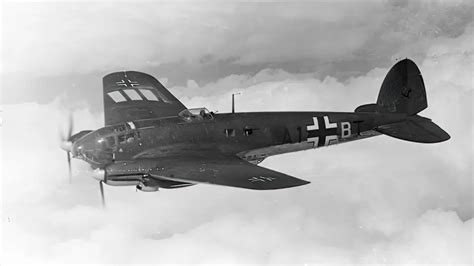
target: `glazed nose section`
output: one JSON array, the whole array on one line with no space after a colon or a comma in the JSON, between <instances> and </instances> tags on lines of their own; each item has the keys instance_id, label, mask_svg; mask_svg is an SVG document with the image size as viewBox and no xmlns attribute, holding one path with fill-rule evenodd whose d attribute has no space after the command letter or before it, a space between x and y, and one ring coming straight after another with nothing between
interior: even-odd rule
<instances>
[{"instance_id":1,"label":"glazed nose section","mask_svg":"<svg viewBox=\"0 0 474 266\"><path fill-rule=\"evenodd\" d=\"M97 135L90 134L85 136L79 140L73 143L71 153L74 158L82 159L95 164L105 164L113 160L113 156L110 148L108 148L106 139L102 137Z\"/></svg>"}]
</instances>

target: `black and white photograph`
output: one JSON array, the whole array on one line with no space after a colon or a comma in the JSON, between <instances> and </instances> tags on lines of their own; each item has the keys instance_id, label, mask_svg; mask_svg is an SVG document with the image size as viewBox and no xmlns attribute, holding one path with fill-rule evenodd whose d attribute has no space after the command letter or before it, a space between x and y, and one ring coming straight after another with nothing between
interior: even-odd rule
<instances>
[{"instance_id":1,"label":"black and white photograph","mask_svg":"<svg viewBox=\"0 0 474 266\"><path fill-rule=\"evenodd\" d=\"M465 0L377 0L252 1L180 0L176 1L46 0L0 1L1 48L0 105L0 154L1 220L0 265L66 265L108 265L127 264L178 265L474 265L473 174L474 2Z\"/></svg>"}]
</instances>

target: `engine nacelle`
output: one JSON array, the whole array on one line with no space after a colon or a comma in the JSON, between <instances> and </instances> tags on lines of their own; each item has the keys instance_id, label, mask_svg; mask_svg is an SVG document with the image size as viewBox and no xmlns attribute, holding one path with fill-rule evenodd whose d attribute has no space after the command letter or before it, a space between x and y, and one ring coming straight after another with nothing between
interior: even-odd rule
<instances>
[{"instance_id":1,"label":"engine nacelle","mask_svg":"<svg viewBox=\"0 0 474 266\"><path fill-rule=\"evenodd\" d=\"M142 183L141 183L137 185L136 184L136 188L139 190L146 192L155 192L159 190L159 187L157 186L146 186Z\"/></svg>"}]
</instances>

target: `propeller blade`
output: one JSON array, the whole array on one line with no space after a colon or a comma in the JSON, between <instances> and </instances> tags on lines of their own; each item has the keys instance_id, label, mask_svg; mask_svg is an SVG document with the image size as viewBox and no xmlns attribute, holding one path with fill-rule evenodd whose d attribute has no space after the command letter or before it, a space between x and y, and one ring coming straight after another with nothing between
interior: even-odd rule
<instances>
[{"instance_id":1,"label":"propeller blade","mask_svg":"<svg viewBox=\"0 0 474 266\"><path fill-rule=\"evenodd\" d=\"M73 127L74 125L72 113L70 111L69 116L69 123L68 123L69 125L67 139L69 141L72 135L73 131Z\"/></svg>"},{"instance_id":2,"label":"propeller blade","mask_svg":"<svg viewBox=\"0 0 474 266\"><path fill-rule=\"evenodd\" d=\"M59 135L62 143L63 142L70 142L70 139L73 133L74 123L73 117L71 111L69 114L67 125L67 132L66 136L64 133L64 129L60 130L62 129L59 130Z\"/></svg>"},{"instance_id":3,"label":"propeller blade","mask_svg":"<svg viewBox=\"0 0 474 266\"><path fill-rule=\"evenodd\" d=\"M103 181L100 181L99 183L100 185L100 189L101 195L102 205L104 209L105 207L105 201L104 192L103 185Z\"/></svg>"},{"instance_id":4,"label":"propeller blade","mask_svg":"<svg viewBox=\"0 0 474 266\"><path fill-rule=\"evenodd\" d=\"M71 153L73 144L71 140L71 139L73 132L73 117L71 112L69 113L68 124L67 134L65 137L64 132L64 130L60 130L59 134L60 136L61 143L60 144L61 149L63 149L67 154L68 169L69 177L69 182L70 184L72 179L71 162Z\"/></svg>"},{"instance_id":5,"label":"propeller blade","mask_svg":"<svg viewBox=\"0 0 474 266\"><path fill-rule=\"evenodd\" d=\"M61 144L62 143L65 141L64 130L62 130L59 126L58 128L58 133Z\"/></svg>"},{"instance_id":6,"label":"propeller blade","mask_svg":"<svg viewBox=\"0 0 474 266\"><path fill-rule=\"evenodd\" d=\"M69 171L69 183L71 183L72 178L71 163L71 156L70 152L66 152L67 154L68 169Z\"/></svg>"}]
</instances>

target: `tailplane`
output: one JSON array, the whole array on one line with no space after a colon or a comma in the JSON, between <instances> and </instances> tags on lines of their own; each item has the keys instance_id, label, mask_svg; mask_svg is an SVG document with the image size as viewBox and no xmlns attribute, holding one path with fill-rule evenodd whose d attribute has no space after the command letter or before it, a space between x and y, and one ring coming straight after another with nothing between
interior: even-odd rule
<instances>
[{"instance_id":1,"label":"tailplane","mask_svg":"<svg viewBox=\"0 0 474 266\"><path fill-rule=\"evenodd\" d=\"M449 134L447 133L436 124L429 119L418 115L416 115L407 117L407 120L402 122L384 125L377 127L376 131L392 137L408 141L416 142L421 143L436 143L445 141L450 138Z\"/></svg>"},{"instance_id":2,"label":"tailplane","mask_svg":"<svg viewBox=\"0 0 474 266\"><path fill-rule=\"evenodd\" d=\"M376 104L367 104L357 107L355 112L365 112L406 114L407 117L405 121L378 126L375 130L387 135L404 140L422 143L435 143L448 140L451 136L429 119L416 114L427 108L427 101L426 92L422 76L420 71L414 62L408 59L404 59L395 64L389 71L382 84Z\"/></svg>"}]
</instances>

